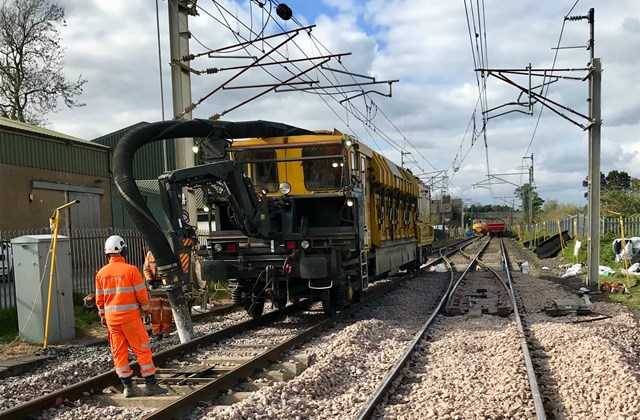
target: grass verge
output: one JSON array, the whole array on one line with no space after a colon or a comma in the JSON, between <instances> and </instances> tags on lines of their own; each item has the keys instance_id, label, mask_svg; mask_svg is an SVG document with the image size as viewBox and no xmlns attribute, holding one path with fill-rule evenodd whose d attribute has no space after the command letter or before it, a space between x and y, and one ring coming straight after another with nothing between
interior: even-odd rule
<instances>
[{"instance_id":1,"label":"grass verge","mask_svg":"<svg viewBox=\"0 0 640 420\"><path fill-rule=\"evenodd\" d=\"M607 295L608 302L617 302L622 303L640 313L640 284L638 284L638 277L633 275L628 276L620 271L626 268L623 262L615 262L615 256L612 247L612 241L618 237L611 233L600 236L600 265L610 267L616 272L607 276L599 276L600 283L605 282L612 283L621 283L629 288L630 293L611 293ZM562 251L562 258L569 262L586 264L587 260L588 248L586 242L583 242L576 257L574 253L576 241L572 239Z\"/></svg>"},{"instance_id":2,"label":"grass verge","mask_svg":"<svg viewBox=\"0 0 640 420\"><path fill-rule=\"evenodd\" d=\"M14 340L18 334L18 321L17 312L16 308L9 308L0 310L0 341L5 342Z\"/></svg>"}]
</instances>

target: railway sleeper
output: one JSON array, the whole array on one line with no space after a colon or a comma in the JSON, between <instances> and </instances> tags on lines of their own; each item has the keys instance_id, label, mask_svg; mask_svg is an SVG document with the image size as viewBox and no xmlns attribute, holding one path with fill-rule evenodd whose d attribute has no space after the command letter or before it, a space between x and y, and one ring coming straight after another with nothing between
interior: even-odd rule
<instances>
[{"instance_id":1,"label":"railway sleeper","mask_svg":"<svg viewBox=\"0 0 640 420\"><path fill-rule=\"evenodd\" d=\"M275 363L249 377L246 381L237 384L234 388L229 390L226 394L222 394L213 400L213 405L226 406L231 405L250 397L255 392L263 388L272 386L276 382L286 382L300 375L309 365L310 362L308 354L290 356L288 361Z\"/></svg>"}]
</instances>

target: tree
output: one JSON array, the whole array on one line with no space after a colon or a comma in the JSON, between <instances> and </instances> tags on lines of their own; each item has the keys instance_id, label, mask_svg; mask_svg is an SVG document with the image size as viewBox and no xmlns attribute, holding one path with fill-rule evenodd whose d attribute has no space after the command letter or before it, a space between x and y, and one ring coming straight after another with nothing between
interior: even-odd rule
<instances>
[{"instance_id":1,"label":"tree","mask_svg":"<svg viewBox=\"0 0 640 420\"><path fill-rule=\"evenodd\" d=\"M627 192L631 190L631 178L627 172L623 171L612 170L608 174L605 179L605 184L600 186L603 191L608 191L615 190Z\"/></svg>"},{"instance_id":2,"label":"tree","mask_svg":"<svg viewBox=\"0 0 640 420\"><path fill-rule=\"evenodd\" d=\"M568 216L572 216L585 211L581 208L572 204L568 204L560 203L556 200L552 200L546 201L543 207L541 213L541 220L554 220L566 218Z\"/></svg>"},{"instance_id":3,"label":"tree","mask_svg":"<svg viewBox=\"0 0 640 420\"><path fill-rule=\"evenodd\" d=\"M0 8L0 116L42 126L47 122L43 116L48 112L57 110L58 99L62 99L65 105L70 108L84 105L75 98L82 93L82 87L86 82L80 75L75 83L67 81L63 75L64 51L60 43L59 27L65 24L63 7L47 0L5 0Z\"/></svg>"},{"instance_id":4,"label":"tree","mask_svg":"<svg viewBox=\"0 0 640 420\"><path fill-rule=\"evenodd\" d=\"M535 191L535 187L531 188L529 183L526 183L515 189L515 195L521 199L524 218L524 223L532 223L529 219L529 198L532 193L533 199L533 216L534 220L545 202L546 201L539 197L538 193Z\"/></svg>"},{"instance_id":5,"label":"tree","mask_svg":"<svg viewBox=\"0 0 640 420\"><path fill-rule=\"evenodd\" d=\"M632 216L640 214L640 180L631 177L628 182L629 187L627 189L623 188L608 188L602 191L601 198L601 208L602 214L606 215L609 212L615 212L627 216ZM621 173L627 175L624 171Z\"/></svg>"}]
</instances>

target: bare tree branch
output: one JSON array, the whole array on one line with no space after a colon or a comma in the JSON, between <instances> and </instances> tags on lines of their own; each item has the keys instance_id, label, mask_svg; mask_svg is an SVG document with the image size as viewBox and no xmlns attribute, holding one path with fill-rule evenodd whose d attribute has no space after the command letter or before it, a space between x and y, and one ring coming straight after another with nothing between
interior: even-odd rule
<instances>
[{"instance_id":1,"label":"bare tree branch","mask_svg":"<svg viewBox=\"0 0 640 420\"><path fill-rule=\"evenodd\" d=\"M46 125L45 113L58 111L58 101L61 100L68 108L84 106L77 98L81 94L86 80L80 75L74 83L66 80L63 73L64 63L64 49L61 45L59 27L66 25L64 8L54 1L48 0L5 0L0 7L0 115L6 117L38 125Z\"/></svg>"}]
</instances>

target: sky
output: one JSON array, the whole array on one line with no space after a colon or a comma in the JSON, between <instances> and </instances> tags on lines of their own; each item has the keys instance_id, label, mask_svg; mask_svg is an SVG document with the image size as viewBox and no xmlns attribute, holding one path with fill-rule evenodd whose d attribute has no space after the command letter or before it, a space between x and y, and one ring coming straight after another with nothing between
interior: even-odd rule
<instances>
[{"instance_id":1,"label":"sky","mask_svg":"<svg viewBox=\"0 0 640 420\"><path fill-rule=\"evenodd\" d=\"M595 57L602 59L602 121L601 171L606 174L615 169L640 179L640 53L640 3L636 0L558 0L550 3L533 0L468 0L429 2L414 0L287 0L296 21L277 18L274 4L266 0L260 8L257 1L198 0L198 16L189 18L192 55L237 44L239 39L255 39L258 32L268 35L312 24L311 36L303 30L264 61L343 53L352 53L324 65L343 72L313 69L300 78L319 81L316 87L376 80L384 83L362 86L363 90L377 92L342 101L358 93L335 94L338 90L284 91L270 92L234 110L223 113L265 90L260 88L228 89L217 92L194 108L193 118L206 118L223 112L222 120L273 120L313 130L336 129L354 135L396 163L402 163L433 185L433 194L462 198L466 206L473 204L520 204L513 190L528 181L532 161L535 189L543 200L585 206L582 183L588 171L588 131L535 103L531 115L526 115L527 106L505 104L528 101L517 88L493 76L483 78L474 68L505 69L585 69L590 61L588 21L564 19L566 15L583 16L595 8ZM65 73L70 81L80 75L88 81L80 98L85 107L68 109L61 105L57 112L46 115L49 129L90 140L142 121L155 122L164 118L173 118L168 31L168 0L159 0L160 60L155 1L93 0L59 0L66 12L66 27L61 28L62 44L66 48ZM247 65L249 55L258 57L286 38L279 37L199 58L189 63L194 70ZM547 86L545 96L583 115L588 115L588 82L563 78ZM242 86L273 83L313 67L309 61L288 65L286 70L276 65L245 71L227 86ZM226 69L214 75L192 75L192 98L195 103L239 72ZM581 70L555 73L583 79L588 72ZM528 87L528 76L508 75L517 84ZM563 110L576 124L587 125L587 119ZM482 110L490 110L484 132ZM540 84L542 77L534 77L533 85Z\"/></svg>"}]
</instances>

